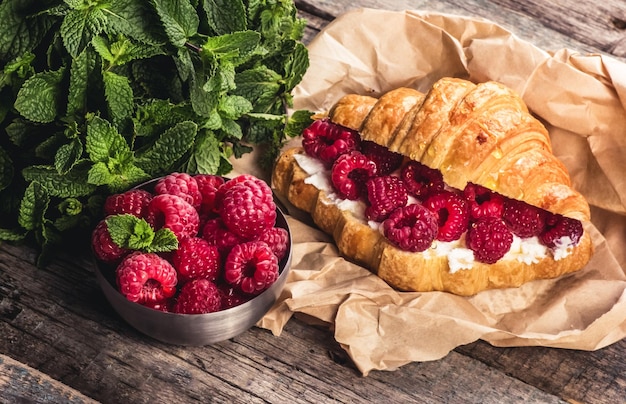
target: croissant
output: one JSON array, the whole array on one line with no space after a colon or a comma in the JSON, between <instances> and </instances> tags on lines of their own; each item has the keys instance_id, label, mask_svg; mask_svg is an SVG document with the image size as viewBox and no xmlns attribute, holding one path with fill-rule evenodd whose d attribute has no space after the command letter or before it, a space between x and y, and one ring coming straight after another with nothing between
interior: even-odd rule
<instances>
[{"instance_id":1,"label":"croissant","mask_svg":"<svg viewBox=\"0 0 626 404\"><path fill-rule=\"evenodd\" d=\"M487 289L516 287L530 281L557 277L583 268L594 253L591 237L585 229L590 219L589 205L583 196L573 188L566 167L553 154L548 131L528 110L522 99L512 89L493 81L477 84L457 78L442 78L425 94L410 88L397 88L377 98L353 94L343 96L328 112L315 115L315 119L358 134L361 142L372 142L401 157L401 165L416 162L441 176L446 190L456 194L483 189L505 201L504 207L520 202L542 214L537 216L551 223L559 220L581 230L566 247L567 254L558 253L554 246L538 246L536 236L519 245L517 236L505 248L511 249L496 260L477 259L478 253L474 248L474 257L467 257L467 245L480 243L478 219L469 214L466 232L451 244L438 240L416 240L428 244L427 248L407 249L386 235L393 212L376 223L362 212L373 202L362 195L348 202L331 185L341 156L334 162L316 162L302 146L285 150L278 159L272 172L272 184L276 193L310 215L317 226L331 235L344 256L366 267L397 289L411 291L444 291L467 296ZM490 222L481 227L495 232L498 227ZM537 248L539 252L530 258L523 251ZM458 258L451 258L457 253L466 257L459 268ZM499 240L500 235L483 237ZM429 200L415 202L428 206Z\"/></svg>"}]
</instances>

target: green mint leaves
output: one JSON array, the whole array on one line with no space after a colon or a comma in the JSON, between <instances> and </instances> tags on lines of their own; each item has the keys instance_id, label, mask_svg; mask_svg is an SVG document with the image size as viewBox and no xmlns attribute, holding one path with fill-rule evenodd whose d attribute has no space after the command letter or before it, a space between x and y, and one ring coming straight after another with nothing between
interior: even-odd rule
<instances>
[{"instance_id":1,"label":"green mint leaves","mask_svg":"<svg viewBox=\"0 0 626 404\"><path fill-rule=\"evenodd\" d=\"M133 250L139 250L147 252L164 252L173 251L178 248L178 241L175 235L170 229L162 228L155 232L149 224L145 220L129 214L120 214L111 216L105 219L108 230L114 243L123 248Z\"/></svg>"},{"instance_id":2,"label":"green mint leaves","mask_svg":"<svg viewBox=\"0 0 626 404\"><path fill-rule=\"evenodd\" d=\"M297 130L310 120L305 112L288 116L292 89L299 83L308 67L308 52L300 41L306 23L297 14L293 1L281 0L7 0L0 2L0 98L0 230L0 241L29 240L48 250L56 244L91 230L100 216L105 195L120 192L147 180L175 171L226 175L232 168L230 161L263 144L269 167L286 138L300 134Z\"/></svg>"}]
</instances>

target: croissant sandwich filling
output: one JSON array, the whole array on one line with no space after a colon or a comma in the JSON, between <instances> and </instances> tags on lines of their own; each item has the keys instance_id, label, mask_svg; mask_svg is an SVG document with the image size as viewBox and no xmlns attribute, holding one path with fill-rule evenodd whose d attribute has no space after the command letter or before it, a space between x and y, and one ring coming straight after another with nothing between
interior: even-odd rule
<instances>
[{"instance_id":1,"label":"croissant sandwich filling","mask_svg":"<svg viewBox=\"0 0 626 404\"><path fill-rule=\"evenodd\" d=\"M401 290L421 291L440 290L462 295L471 295L486 289L516 287L533 280L553 278L584 268L593 253L593 242L583 223L590 220L590 208L584 197L573 188L566 167L553 153L548 131L528 110L521 98L510 89L496 82L474 84L462 79L442 78L425 94L411 88L397 88L377 98L354 94L345 95L328 111L314 116L315 120L302 134L302 146L285 150L276 162L272 176L275 192L308 213L320 228L332 236L343 255L367 267L392 286Z\"/></svg>"},{"instance_id":2,"label":"croissant sandwich filling","mask_svg":"<svg viewBox=\"0 0 626 404\"><path fill-rule=\"evenodd\" d=\"M583 228L581 221L546 211L519 200L509 198L480 185L468 183L464 189L457 189L446 184L440 171L409 159L371 141L362 140L358 132L323 119L316 121L303 132L303 154L294 154L295 161L308 175L304 182L324 192L328 200L342 210L350 212L356 219L364 221L399 249L411 252L424 252L428 255L447 256L451 272L472 268L475 261L492 264L501 259L511 259L530 264L538 262L549 254L557 261L568 256L581 239Z\"/></svg>"}]
</instances>

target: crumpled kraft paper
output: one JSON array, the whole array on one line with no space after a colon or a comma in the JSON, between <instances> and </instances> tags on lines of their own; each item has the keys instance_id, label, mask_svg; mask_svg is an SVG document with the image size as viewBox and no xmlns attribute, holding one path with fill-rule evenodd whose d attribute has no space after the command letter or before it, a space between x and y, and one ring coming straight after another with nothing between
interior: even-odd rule
<instances>
[{"instance_id":1,"label":"crumpled kraft paper","mask_svg":"<svg viewBox=\"0 0 626 404\"><path fill-rule=\"evenodd\" d=\"M311 65L294 94L295 109L325 111L341 96L348 93L380 94L399 86L412 86L424 92L438 79L445 76L455 76L477 81L494 80L502 82L520 93L531 110L545 123L551 134L554 151L570 171L574 186L585 195L592 207L592 223L586 227L592 234L596 250L594 257L583 270L557 279L531 282L515 289L485 291L469 298L439 292L417 293L398 292L367 270L341 258L331 238L317 230L294 210L289 210L293 239L293 258L290 276L277 304L257 325L278 335L294 313L328 325L335 337L365 376L372 370L392 370L413 361L435 360L445 356L456 347L481 339L497 346L541 346L588 350L596 350L626 337L626 215L626 108L626 64L605 56L580 54L567 49L551 52L542 51L489 21L417 11L396 12L362 9L344 14L327 26L309 45Z\"/></svg>"}]
</instances>

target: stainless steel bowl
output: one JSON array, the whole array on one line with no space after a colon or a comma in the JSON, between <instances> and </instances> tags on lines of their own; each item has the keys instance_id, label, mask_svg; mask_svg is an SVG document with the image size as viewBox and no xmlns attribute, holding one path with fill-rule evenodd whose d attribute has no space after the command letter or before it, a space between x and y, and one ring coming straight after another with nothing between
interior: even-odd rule
<instances>
[{"instance_id":1,"label":"stainless steel bowl","mask_svg":"<svg viewBox=\"0 0 626 404\"><path fill-rule=\"evenodd\" d=\"M99 284L106 298L119 315L130 325L146 335L163 342L177 345L190 346L199 346L213 344L236 336L244 332L256 324L269 310L275 303L285 284L289 272L292 256L292 240L290 228L282 211L277 206L277 213L276 226L286 229L289 235L288 250L279 264L280 275L276 281L266 290L249 301L229 309L207 314L180 314L158 311L127 300L116 288L113 268L100 262L96 262L95 270Z\"/></svg>"}]
</instances>

